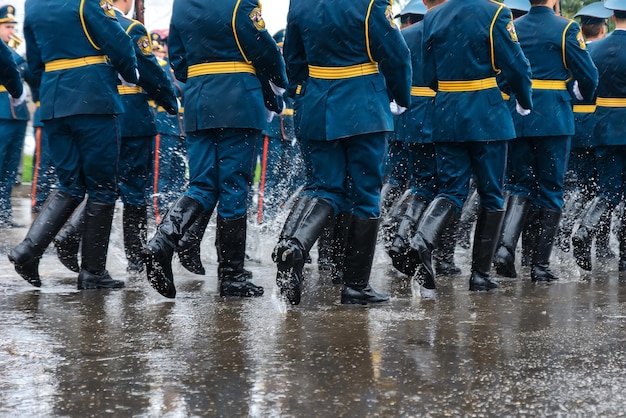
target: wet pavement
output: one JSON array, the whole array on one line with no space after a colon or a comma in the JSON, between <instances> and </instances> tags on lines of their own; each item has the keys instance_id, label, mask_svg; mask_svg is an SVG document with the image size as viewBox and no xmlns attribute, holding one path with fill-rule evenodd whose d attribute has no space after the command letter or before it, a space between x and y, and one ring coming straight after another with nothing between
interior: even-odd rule
<instances>
[{"instance_id":1,"label":"wet pavement","mask_svg":"<svg viewBox=\"0 0 626 418\"><path fill-rule=\"evenodd\" d=\"M372 286L393 296L388 304L368 307L339 305L340 288L318 274L315 264L309 265L302 305L288 309L274 293L274 269L270 255L277 233L250 227L249 252L254 261L247 263L257 282L266 288L266 296L254 299L220 298L217 291L213 224L209 228L203 247L207 277L185 272L175 260L174 267L178 294L174 301L160 297L143 277L126 276L118 211L112 236L108 267L113 277L126 280L126 289L106 291L76 291L76 274L64 269L50 249L42 259L40 269L43 285L38 290L17 276L4 254L24 237L26 228L0 231L0 417L77 416L161 416L172 417L205 416L297 417L312 416L626 416L626 344L626 277L619 277L615 260L591 275L581 275L567 255L558 252L552 264L563 280L552 285L532 285L524 268L519 279L501 280L502 290L485 293L467 292L468 259L457 247L457 262L465 272L460 278L439 277L437 299L425 300L414 296L409 280L393 273L383 252L379 250L372 276ZM27 198L13 199L18 222L30 222Z\"/></svg>"}]
</instances>

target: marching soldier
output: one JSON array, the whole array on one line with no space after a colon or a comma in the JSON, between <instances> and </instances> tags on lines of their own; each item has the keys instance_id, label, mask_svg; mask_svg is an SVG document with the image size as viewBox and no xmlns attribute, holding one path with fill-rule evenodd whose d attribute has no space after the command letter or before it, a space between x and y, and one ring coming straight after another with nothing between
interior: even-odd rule
<instances>
[{"instance_id":1,"label":"marching soldier","mask_svg":"<svg viewBox=\"0 0 626 418\"><path fill-rule=\"evenodd\" d=\"M527 117L522 117L512 110L517 137L510 145L509 189L511 193L507 203L507 210L499 246L493 262L497 273L506 277L516 277L515 264L515 248L529 211L533 212L528 219L533 219L537 233L531 264L531 281L548 282L559 279L548 269L553 242L559 226L563 201L563 181L569 153L571 136L574 132L574 121L570 94L567 89L567 82L574 79L576 95L589 100L593 98L598 74L588 53L579 25L574 21L555 15L554 8L557 0L532 0L530 12L515 22L522 49L531 63L533 77L532 86L535 111Z\"/></svg>"},{"instance_id":2,"label":"marching soldier","mask_svg":"<svg viewBox=\"0 0 626 418\"><path fill-rule=\"evenodd\" d=\"M368 282L375 249L380 213L379 203L387 135L393 128L388 91L399 107L406 109L410 104L410 88L411 76L409 51L393 20L391 3L386 0L362 0L347 2L309 0L290 3L284 52L290 76L289 96L294 96L294 117L296 133L310 162L311 180L291 211L273 255L278 267L277 286L291 304L299 305L302 288L302 268L310 250L330 218L346 210L352 214L348 229L348 242L345 255L341 301L345 304L375 303L386 301L388 297L373 290Z\"/></svg>"},{"instance_id":3,"label":"marching soldier","mask_svg":"<svg viewBox=\"0 0 626 418\"><path fill-rule=\"evenodd\" d=\"M575 258L578 265L585 270L591 270L591 244L600 224L609 218L612 211L624 198L624 189L626 181L626 58L623 53L626 43L626 0L607 0L603 5L608 9L613 10L613 20L617 29L609 36L589 45L589 50L599 72L599 79L596 102L594 138L599 182L599 194L588 206L583 214L579 228L572 237ZM623 216L619 232L620 252L619 271L626 271L626 223Z\"/></svg>"},{"instance_id":4,"label":"marching soldier","mask_svg":"<svg viewBox=\"0 0 626 418\"><path fill-rule=\"evenodd\" d=\"M265 29L260 4L252 0L213 0L201 2L186 0L175 0L168 39L169 57L177 79L186 82L184 123L189 158L190 188L175 202L158 226L156 234L148 243L145 250L149 283L162 295L173 298L176 293L171 265L172 257L179 241L198 218L218 205L216 246L218 257L218 276L220 296L262 296L263 288L252 283L244 271L247 209L246 200L251 175L253 151L261 131L266 125L265 106L276 112L281 112L284 104L280 96L287 83L283 59L275 42Z\"/></svg>"},{"instance_id":5,"label":"marching soldier","mask_svg":"<svg viewBox=\"0 0 626 418\"><path fill-rule=\"evenodd\" d=\"M30 118L30 114L26 103L23 99L19 104L11 98L6 88L0 87L0 130L2 134L0 138L0 228L23 226L15 224L13 220L11 204L11 194L15 182L21 159L27 123ZM14 34L16 22L14 14L16 9L12 6L7 5L0 7L0 38L3 43L10 46L13 58L19 69L22 77L28 78L29 72L26 62L22 56L14 50L22 42Z\"/></svg>"},{"instance_id":6,"label":"marching soldier","mask_svg":"<svg viewBox=\"0 0 626 418\"><path fill-rule=\"evenodd\" d=\"M119 288L124 286L124 282L112 279L106 270L106 258L117 190L116 180L119 140L116 116L124 111L116 87L118 76L133 84L138 82L137 64L131 40L118 23L111 3L105 0L85 2L78 0L68 0L60 8L56 0L30 0L26 5L24 32L27 45L27 56L34 80L41 88L41 118L44 122L60 184L59 189L51 195L31 226L24 240L8 254L19 275L34 286L41 286L38 267L41 256L53 238L87 194L84 222L82 261L77 285L78 289Z\"/></svg>"},{"instance_id":7,"label":"marching soldier","mask_svg":"<svg viewBox=\"0 0 626 418\"><path fill-rule=\"evenodd\" d=\"M423 48L423 79L425 84L437 90L432 121L432 133L437 155L439 193L423 214L411 243L409 273L415 273L415 279L420 283L423 297L436 289L431 253L437 246L442 233L453 216L460 211L469 193L470 176L474 175L481 206L475 231L472 254L472 270L469 280L469 289L473 291L488 290L499 286L490 276L491 261L496 247L503 215L503 186L508 140L515 137L513 121L499 89L495 76L500 73L517 97L516 105L520 112L527 115L532 107L530 84L530 69L518 42L510 10L500 3L481 0L449 0L426 13L424 21Z\"/></svg>"}]
</instances>

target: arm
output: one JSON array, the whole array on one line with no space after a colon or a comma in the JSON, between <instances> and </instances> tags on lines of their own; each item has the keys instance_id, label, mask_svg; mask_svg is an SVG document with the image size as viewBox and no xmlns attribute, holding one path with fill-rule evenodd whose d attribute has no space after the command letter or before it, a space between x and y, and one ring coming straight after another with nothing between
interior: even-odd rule
<instances>
[{"instance_id":1,"label":"arm","mask_svg":"<svg viewBox=\"0 0 626 418\"><path fill-rule=\"evenodd\" d=\"M286 67L289 83L286 95L289 97L295 97L295 93L298 86L303 84L308 78L308 63L304 46L298 25L292 19L289 13L284 45L284 55L286 63Z\"/></svg>"},{"instance_id":2,"label":"arm","mask_svg":"<svg viewBox=\"0 0 626 418\"><path fill-rule=\"evenodd\" d=\"M4 42L0 42L0 84L4 85L9 93L14 98L19 98L23 92L23 87L19 70L12 56L12 52Z\"/></svg>"},{"instance_id":3,"label":"arm","mask_svg":"<svg viewBox=\"0 0 626 418\"><path fill-rule=\"evenodd\" d=\"M176 79L184 83L187 79L188 66L185 48L179 33L174 25L171 22L170 26L168 40L168 47L170 64L174 72Z\"/></svg>"},{"instance_id":4,"label":"arm","mask_svg":"<svg viewBox=\"0 0 626 418\"><path fill-rule=\"evenodd\" d=\"M566 29L564 51L566 64L573 76L574 80L578 81L578 86L583 98L589 101L593 100L598 81L598 71L586 47L584 39L578 23L574 22Z\"/></svg>"}]
</instances>

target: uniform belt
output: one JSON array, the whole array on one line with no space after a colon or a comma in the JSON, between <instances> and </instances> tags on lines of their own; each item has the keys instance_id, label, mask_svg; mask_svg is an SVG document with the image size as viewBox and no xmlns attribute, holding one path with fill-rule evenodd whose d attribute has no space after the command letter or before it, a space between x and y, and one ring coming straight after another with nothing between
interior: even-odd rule
<instances>
[{"instance_id":1,"label":"uniform belt","mask_svg":"<svg viewBox=\"0 0 626 418\"><path fill-rule=\"evenodd\" d=\"M576 104L574 105L573 106L573 112L578 113L594 113L596 109L596 105L588 105L590 104L584 105L580 104Z\"/></svg>"},{"instance_id":2,"label":"uniform belt","mask_svg":"<svg viewBox=\"0 0 626 418\"><path fill-rule=\"evenodd\" d=\"M250 64L242 62L214 62L210 63L206 63L191 65L188 69L188 78L205 75L235 73L249 73L256 74L255 68Z\"/></svg>"},{"instance_id":3,"label":"uniform belt","mask_svg":"<svg viewBox=\"0 0 626 418\"><path fill-rule=\"evenodd\" d=\"M379 71L377 63L371 63L359 64L350 66L334 67L322 67L309 65L309 76L314 78L334 80L357 77L367 75L377 74Z\"/></svg>"},{"instance_id":4,"label":"uniform belt","mask_svg":"<svg viewBox=\"0 0 626 418\"><path fill-rule=\"evenodd\" d=\"M411 96L420 97L435 97L436 93L435 91L428 87L418 87L414 86L412 87L411 88Z\"/></svg>"},{"instance_id":5,"label":"uniform belt","mask_svg":"<svg viewBox=\"0 0 626 418\"><path fill-rule=\"evenodd\" d=\"M118 85L117 88L119 94L122 95L126 95L139 94L143 93L143 89L141 87L137 86L128 86Z\"/></svg>"},{"instance_id":6,"label":"uniform belt","mask_svg":"<svg viewBox=\"0 0 626 418\"><path fill-rule=\"evenodd\" d=\"M7 90L5 86L4 85L0 85L0 92L7 92Z\"/></svg>"},{"instance_id":7,"label":"uniform belt","mask_svg":"<svg viewBox=\"0 0 626 418\"><path fill-rule=\"evenodd\" d=\"M626 107L626 98L608 98L598 97L596 100L596 105L599 107Z\"/></svg>"},{"instance_id":8,"label":"uniform belt","mask_svg":"<svg viewBox=\"0 0 626 418\"><path fill-rule=\"evenodd\" d=\"M497 83L495 77L490 78L475 80L449 81L438 81L438 90L442 92L467 92L483 90L494 88L497 88Z\"/></svg>"},{"instance_id":9,"label":"uniform belt","mask_svg":"<svg viewBox=\"0 0 626 418\"><path fill-rule=\"evenodd\" d=\"M55 60L45 63L45 71L48 72L77 68L90 65L101 64L105 64L109 61L107 56L89 56L85 57L70 59L61 59Z\"/></svg>"},{"instance_id":10,"label":"uniform belt","mask_svg":"<svg viewBox=\"0 0 626 418\"><path fill-rule=\"evenodd\" d=\"M533 89L548 90L567 90L566 82L562 80L545 80L531 79Z\"/></svg>"}]
</instances>

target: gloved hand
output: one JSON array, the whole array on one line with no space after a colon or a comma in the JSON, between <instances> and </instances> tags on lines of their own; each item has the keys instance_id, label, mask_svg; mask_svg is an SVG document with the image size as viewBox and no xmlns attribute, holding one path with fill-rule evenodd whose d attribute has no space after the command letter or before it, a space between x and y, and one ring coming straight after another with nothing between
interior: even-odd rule
<instances>
[{"instance_id":1,"label":"gloved hand","mask_svg":"<svg viewBox=\"0 0 626 418\"><path fill-rule=\"evenodd\" d=\"M130 87L135 87L136 85L137 84L127 82L122 76L122 75L118 73L118 78L121 82L123 86ZM140 76L139 73L139 72L137 68L135 68L135 74L138 81Z\"/></svg>"},{"instance_id":2,"label":"gloved hand","mask_svg":"<svg viewBox=\"0 0 626 418\"><path fill-rule=\"evenodd\" d=\"M286 89L277 86L272 82L270 81L269 83L272 90L277 96L283 96L284 93Z\"/></svg>"},{"instance_id":3,"label":"gloved hand","mask_svg":"<svg viewBox=\"0 0 626 418\"><path fill-rule=\"evenodd\" d=\"M267 123L271 123L273 119L276 114L275 112L270 110L266 108L265 107L265 111L266 119Z\"/></svg>"},{"instance_id":4,"label":"gloved hand","mask_svg":"<svg viewBox=\"0 0 626 418\"><path fill-rule=\"evenodd\" d=\"M397 104L395 100L394 99L391 103L390 101L390 109L392 114L395 115L400 115L406 111L408 109Z\"/></svg>"},{"instance_id":5,"label":"gloved hand","mask_svg":"<svg viewBox=\"0 0 626 418\"><path fill-rule=\"evenodd\" d=\"M523 108L516 99L516 110L518 114L522 116L526 116L530 114L531 112L531 110Z\"/></svg>"},{"instance_id":6,"label":"gloved hand","mask_svg":"<svg viewBox=\"0 0 626 418\"><path fill-rule=\"evenodd\" d=\"M581 93L580 90L579 85L577 80L576 79L573 85L573 91L575 98L582 101L584 98Z\"/></svg>"},{"instance_id":7,"label":"gloved hand","mask_svg":"<svg viewBox=\"0 0 626 418\"><path fill-rule=\"evenodd\" d=\"M22 95L17 98L10 96L10 102L12 106L14 108L22 104L25 100L27 95L26 88L23 88Z\"/></svg>"}]
</instances>

